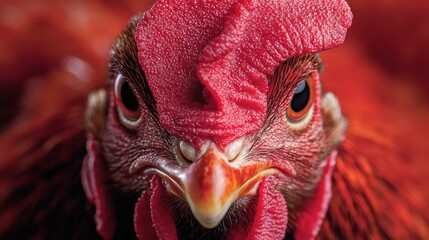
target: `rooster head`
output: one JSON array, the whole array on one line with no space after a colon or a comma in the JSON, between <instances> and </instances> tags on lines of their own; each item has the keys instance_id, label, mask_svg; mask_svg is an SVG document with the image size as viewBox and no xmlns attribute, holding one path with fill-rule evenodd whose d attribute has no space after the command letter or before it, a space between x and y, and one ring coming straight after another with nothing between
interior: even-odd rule
<instances>
[{"instance_id":1,"label":"rooster head","mask_svg":"<svg viewBox=\"0 0 429 240\"><path fill-rule=\"evenodd\" d=\"M90 95L87 112L88 134L87 154L82 171L82 179L88 198L96 207L97 230L105 239L117 236L131 227L140 239L224 238L233 239L283 239L287 233L302 239L313 238L317 233L330 200L330 175L335 163L335 148L342 139L346 124L336 98L330 93L322 93L320 80L321 60L317 52L337 46L343 42L352 17L348 6L343 0L287 1L237 0L210 1L164 0L156 3L151 10L132 19L127 27L119 36L111 52L109 86Z\"/></svg>"}]
</instances>

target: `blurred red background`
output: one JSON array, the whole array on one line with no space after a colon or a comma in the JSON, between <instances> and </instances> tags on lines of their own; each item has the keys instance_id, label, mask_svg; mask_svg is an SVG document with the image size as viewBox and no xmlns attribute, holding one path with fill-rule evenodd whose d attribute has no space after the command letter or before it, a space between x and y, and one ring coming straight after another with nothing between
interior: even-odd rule
<instances>
[{"instance_id":1,"label":"blurred red background","mask_svg":"<svg viewBox=\"0 0 429 240\"><path fill-rule=\"evenodd\" d=\"M27 145L25 143L33 134L25 132L28 126L51 116L60 116L73 108L77 114L83 115L87 93L106 84L107 64L110 47L115 37L126 24L129 18L150 6L150 1L98 1L94 0L84 1L9 0L0 2L0 152L8 159L17 159L25 153ZM426 175L429 169L429 164L426 160L429 152L428 138L429 134L429 0L348 0L355 17L344 46L326 52L322 55L325 61L325 71L323 77L325 90L334 92L339 98L345 114L348 118L351 126L358 124L366 126L369 131L386 132L386 138L397 145L404 160L409 162L411 179L429 187ZM9 164L0 157L0 169ZM0 190L0 199L7 194L4 189Z\"/></svg>"}]
</instances>

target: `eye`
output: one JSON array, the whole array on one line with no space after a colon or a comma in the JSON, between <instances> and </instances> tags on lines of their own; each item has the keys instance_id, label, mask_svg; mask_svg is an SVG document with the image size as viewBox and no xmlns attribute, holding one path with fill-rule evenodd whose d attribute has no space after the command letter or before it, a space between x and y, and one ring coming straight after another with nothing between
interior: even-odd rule
<instances>
[{"instance_id":1,"label":"eye","mask_svg":"<svg viewBox=\"0 0 429 240\"><path fill-rule=\"evenodd\" d=\"M294 123L298 122L302 120L307 116L311 109L312 105L314 101L314 95L313 91L314 85L313 77L311 75L307 77L300 80L295 91L291 101L287 109L286 114L287 118L290 122Z\"/></svg>"},{"instance_id":2,"label":"eye","mask_svg":"<svg viewBox=\"0 0 429 240\"><path fill-rule=\"evenodd\" d=\"M128 83L126 79L123 75L119 73L116 78L114 88L115 98L120 114L128 121L135 122L140 119L141 112L138 101L133 91Z\"/></svg>"}]
</instances>

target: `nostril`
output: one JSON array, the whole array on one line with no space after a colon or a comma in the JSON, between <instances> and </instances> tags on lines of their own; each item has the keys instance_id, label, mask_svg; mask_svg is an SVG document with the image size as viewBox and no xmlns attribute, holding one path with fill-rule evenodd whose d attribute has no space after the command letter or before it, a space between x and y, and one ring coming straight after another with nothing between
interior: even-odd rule
<instances>
[{"instance_id":1,"label":"nostril","mask_svg":"<svg viewBox=\"0 0 429 240\"><path fill-rule=\"evenodd\" d=\"M197 159L197 152L195 148L191 145L183 141L180 141L179 144L179 148L181 152L182 155L188 160L192 162L195 162Z\"/></svg>"},{"instance_id":2,"label":"nostril","mask_svg":"<svg viewBox=\"0 0 429 240\"><path fill-rule=\"evenodd\" d=\"M245 138L246 137L242 137L228 144L225 149L225 154L228 160L231 161L235 159L239 154L242 150L244 144Z\"/></svg>"},{"instance_id":3,"label":"nostril","mask_svg":"<svg viewBox=\"0 0 429 240\"><path fill-rule=\"evenodd\" d=\"M183 160L189 163L193 163L196 162L206 153L211 145L214 151L225 159L229 161L234 161L239 155L243 151L243 147L245 142L245 137L237 139L230 143L226 146L223 153L220 152L216 145L209 141L202 145L200 149L196 149L193 145L186 142L182 140L178 142L177 146L180 153L179 157Z\"/></svg>"}]
</instances>

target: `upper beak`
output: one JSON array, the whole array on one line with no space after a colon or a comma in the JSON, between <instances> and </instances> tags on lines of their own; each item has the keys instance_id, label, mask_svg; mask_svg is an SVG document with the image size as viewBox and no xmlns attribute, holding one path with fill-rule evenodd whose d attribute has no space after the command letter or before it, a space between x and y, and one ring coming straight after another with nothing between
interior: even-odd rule
<instances>
[{"instance_id":1,"label":"upper beak","mask_svg":"<svg viewBox=\"0 0 429 240\"><path fill-rule=\"evenodd\" d=\"M221 156L214 148L209 148L205 154L195 163L191 164L188 170L181 180L184 191L184 196L197 220L206 228L212 228L218 225L223 218L230 206L238 196L241 179L239 170L231 166L226 159Z\"/></svg>"},{"instance_id":2,"label":"upper beak","mask_svg":"<svg viewBox=\"0 0 429 240\"><path fill-rule=\"evenodd\" d=\"M232 204L241 197L250 193L256 186L260 179L264 176L279 171L269 168L268 164L260 163L254 163L238 164L234 161L228 160L225 154L219 150L214 144L211 144L201 156L189 165L183 173L178 176L178 184L182 190L181 197L187 201L194 216L199 221L201 225L207 228L214 228L219 224Z\"/></svg>"}]
</instances>

